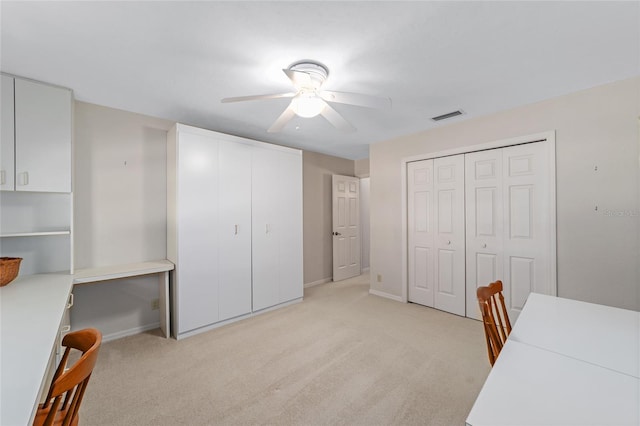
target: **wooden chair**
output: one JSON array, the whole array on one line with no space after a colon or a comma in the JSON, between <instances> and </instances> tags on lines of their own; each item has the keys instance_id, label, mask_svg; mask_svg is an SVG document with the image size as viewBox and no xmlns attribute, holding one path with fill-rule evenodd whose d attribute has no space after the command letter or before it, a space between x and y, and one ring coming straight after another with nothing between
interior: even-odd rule
<instances>
[{"instance_id":1,"label":"wooden chair","mask_svg":"<svg viewBox=\"0 0 640 426\"><path fill-rule=\"evenodd\" d=\"M53 377L50 388L44 403L39 405L34 422L34 426L48 425L77 425L79 408L96 361L102 338L101 332L93 328L89 328L69 333L63 338L62 345L66 347L61 361ZM69 369L65 371L72 349L81 351L82 355Z\"/></svg>"},{"instance_id":2,"label":"wooden chair","mask_svg":"<svg viewBox=\"0 0 640 426\"><path fill-rule=\"evenodd\" d=\"M493 366L511 331L511 327L502 292L503 290L503 282L499 280L486 286L477 287L477 297L482 315L483 322L488 351L489 360L492 366Z\"/></svg>"}]
</instances>

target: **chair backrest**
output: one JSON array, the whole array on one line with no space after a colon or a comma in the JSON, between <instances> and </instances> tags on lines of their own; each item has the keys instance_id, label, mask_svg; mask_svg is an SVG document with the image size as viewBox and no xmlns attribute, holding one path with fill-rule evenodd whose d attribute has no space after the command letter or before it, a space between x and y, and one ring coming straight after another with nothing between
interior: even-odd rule
<instances>
[{"instance_id":1,"label":"chair backrest","mask_svg":"<svg viewBox=\"0 0 640 426\"><path fill-rule=\"evenodd\" d=\"M62 425L68 425L77 422L78 411L97 358L102 339L101 332L93 328L88 328L68 333L63 339L62 344L66 349L55 373L48 393L44 403L40 407L39 412L44 414L36 417L36 424L49 426L53 424L58 414L63 415ZM81 351L82 355L69 369L65 370L72 349Z\"/></svg>"},{"instance_id":2,"label":"chair backrest","mask_svg":"<svg viewBox=\"0 0 640 426\"><path fill-rule=\"evenodd\" d=\"M502 292L503 290L503 282L499 280L486 286L477 287L477 296L483 320L489 359L492 366L493 366L511 331L511 327Z\"/></svg>"}]
</instances>

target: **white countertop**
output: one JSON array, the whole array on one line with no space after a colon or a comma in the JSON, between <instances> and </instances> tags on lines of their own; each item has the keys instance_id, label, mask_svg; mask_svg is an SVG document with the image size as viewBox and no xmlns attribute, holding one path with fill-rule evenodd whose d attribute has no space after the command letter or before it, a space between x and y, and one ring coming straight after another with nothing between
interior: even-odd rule
<instances>
[{"instance_id":1,"label":"white countertop","mask_svg":"<svg viewBox=\"0 0 640 426\"><path fill-rule=\"evenodd\" d=\"M0 425L28 425L32 424L41 388L49 385L43 383L49 362L56 340L63 315L72 287L72 276L61 274L40 274L36 275L20 276L6 286L0 288Z\"/></svg>"}]
</instances>

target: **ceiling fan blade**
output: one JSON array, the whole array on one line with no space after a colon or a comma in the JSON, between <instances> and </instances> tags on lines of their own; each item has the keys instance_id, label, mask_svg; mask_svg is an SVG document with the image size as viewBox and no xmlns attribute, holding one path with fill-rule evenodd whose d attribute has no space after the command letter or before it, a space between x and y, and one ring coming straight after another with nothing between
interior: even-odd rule
<instances>
[{"instance_id":1,"label":"ceiling fan blade","mask_svg":"<svg viewBox=\"0 0 640 426\"><path fill-rule=\"evenodd\" d=\"M340 130L347 132L353 132L357 129L352 125L345 119L334 109L329 105L325 103L323 110L321 111L321 115L335 127Z\"/></svg>"},{"instance_id":2,"label":"ceiling fan blade","mask_svg":"<svg viewBox=\"0 0 640 426\"><path fill-rule=\"evenodd\" d=\"M224 98L220 101L223 103L226 103L257 100L269 99L284 98L288 98L292 97L297 94L293 92L289 93L276 94L254 95L250 96L232 97Z\"/></svg>"},{"instance_id":3,"label":"ceiling fan blade","mask_svg":"<svg viewBox=\"0 0 640 426\"><path fill-rule=\"evenodd\" d=\"M267 131L269 133L273 133L280 132L292 118L296 115L293 109L290 104L272 125Z\"/></svg>"},{"instance_id":4,"label":"ceiling fan blade","mask_svg":"<svg viewBox=\"0 0 640 426\"><path fill-rule=\"evenodd\" d=\"M326 101L372 108L383 109L391 109L391 100L390 98L346 92L340 92L323 90L319 92L319 96Z\"/></svg>"},{"instance_id":5,"label":"ceiling fan blade","mask_svg":"<svg viewBox=\"0 0 640 426\"><path fill-rule=\"evenodd\" d=\"M308 86L311 84L311 77L308 72L296 71L287 69L283 69L283 71L288 77L296 88Z\"/></svg>"}]
</instances>

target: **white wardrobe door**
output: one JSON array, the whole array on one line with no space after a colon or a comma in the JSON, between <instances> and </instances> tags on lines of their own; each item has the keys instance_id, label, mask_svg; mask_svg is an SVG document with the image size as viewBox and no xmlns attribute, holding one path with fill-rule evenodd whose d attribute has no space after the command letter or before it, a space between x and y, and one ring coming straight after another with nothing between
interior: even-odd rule
<instances>
[{"instance_id":1,"label":"white wardrobe door","mask_svg":"<svg viewBox=\"0 0 640 426\"><path fill-rule=\"evenodd\" d=\"M302 163L300 154L280 153L280 157L278 169L279 173L278 196L278 224L277 228L280 232L279 237L279 294L280 302L285 302L303 297L303 248L302 231L303 227L302 220L303 215L302 208Z\"/></svg>"},{"instance_id":2,"label":"white wardrobe door","mask_svg":"<svg viewBox=\"0 0 640 426\"><path fill-rule=\"evenodd\" d=\"M433 180L433 159L409 163L407 169L408 213L408 255L409 269L408 274L409 282L408 301L431 307L434 307L434 246L433 193L434 189Z\"/></svg>"},{"instance_id":3,"label":"white wardrobe door","mask_svg":"<svg viewBox=\"0 0 640 426\"><path fill-rule=\"evenodd\" d=\"M278 219L279 210L278 206L279 180L279 156L277 151L263 148L254 148L252 155L252 250L253 282L253 310L257 311L278 304L280 299L279 292L279 246L278 237L281 231Z\"/></svg>"},{"instance_id":4,"label":"white wardrobe door","mask_svg":"<svg viewBox=\"0 0 640 426\"><path fill-rule=\"evenodd\" d=\"M179 256L177 268L178 332L181 333L214 323L218 320L218 160L218 141L208 137L181 132L179 136L178 157L178 250Z\"/></svg>"},{"instance_id":5,"label":"white wardrobe door","mask_svg":"<svg viewBox=\"0 0 640 426\"><path fill-rule=\"evenodd\" d=\"M219 321L246 314L251 312L251 148L245 145L220 141L219 148L219 243Z\"/></svg>"},{"instance_id":6,"label":"white wardrobe door","mask_svg":"<svg viewBox=\"0 0 640 426\"><path fill-rule=\"evenodd\" d=\"M529 293L534 292L553 295L555 291L550 262L551 226L549 189L550 185L549 143L539 142L504 148L503 153L504 180L503 184L504 206L504 250L505 254L503 282L505 286L504 294L511 320L515 321L522 309Z\"/></svg>"},{"instance_id":7,"label":"white wardrobe door","mask_svg":"<svg viewBox=\"0 0 640 426\"><path fill-rule=\"evenodd\" d=\"M476 291L478 286L485 286L499 279L503 279L503 209L502 148L465 154L466 240L466 291L467 299L466 316L480 320L481 316L478 304Z\"/></svg>"},{"instance_id":8,"label":"white wardrobe door","mask_svg":"<svg viewBox=\"0 0 640 426\"><path fill-rule=\"evenodd\" d=\"M466 299L465 292L465 228L464 205L464 154L444 157L434 159L434 246L435 250L434 263L435 288L434 303L435 308L456 314L464 316Z\"/></svg>"}]
</instances>

